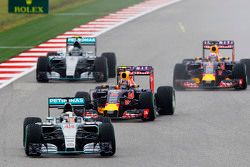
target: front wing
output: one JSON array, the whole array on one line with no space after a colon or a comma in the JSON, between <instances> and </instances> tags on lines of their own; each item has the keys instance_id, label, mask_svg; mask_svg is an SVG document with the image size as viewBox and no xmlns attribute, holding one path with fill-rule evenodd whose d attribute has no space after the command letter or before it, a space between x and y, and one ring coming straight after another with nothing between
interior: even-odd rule
<instances>
[{"instance_id":1,"label":"front wing","mask_svg":"<svg viewBox=\"0 0 250 167\"><path fill-rule=\"evenodd\" d=\"M198 84L196 83L192 80L175 80L175 85L178 85L176 86L184 88L189 89L207 89L212 88L210 89L223 88L221 89L226 88L230 88L241 87L242 83L243 83L242 79L235 79L231 80L223 80L220 82L216 84L208 83L201 84L203 83Z\"/></svg>"}]
</instances>

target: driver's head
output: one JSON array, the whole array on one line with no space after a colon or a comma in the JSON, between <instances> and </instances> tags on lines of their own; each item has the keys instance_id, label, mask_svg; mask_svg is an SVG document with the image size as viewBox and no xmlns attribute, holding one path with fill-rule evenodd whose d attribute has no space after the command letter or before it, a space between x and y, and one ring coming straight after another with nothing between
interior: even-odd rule
<instances>
[{"instance_id":1,"label":"driver's head","mask_svg":"<svg viewBox=\"0 0 250 167\"><path fill-rule=\"evenodd\" d=\"M79 42L77 40L73 45L74 48L78 48L81 49L81 46Z\"/></svg>"},{"instance_id":2,"label":"driver's head","mask_svg":"<svg viewBox=\"0 0 250 167\"><path fill-rule=\"evenodd\" d=\"M120 73L120 79L119 84L120 88L125 88L123 89L128 88L130 79L130 72L129 71L125 71L125 72Z\"/></svg>"},{"instance_id":3,"label":"driver's head","mask_svg":"<svg viewBox=\"0 0 250 167\"><path fill-rule=\"evenodd\" d=\"M73 110L72 105L70 103L66 103L64 106L63 113L72 112Z\"/></svg>"},{"instance_id":4,"label":"driver's head","mask_svg":"<svg viewBox=\"0 0 250 167\"><path fill-rule=\"evenodd\" d=\"M210 52L212 53L219 54L219 47L216 45L214 45L210 47Z\"/></svg>"}]
</instances>

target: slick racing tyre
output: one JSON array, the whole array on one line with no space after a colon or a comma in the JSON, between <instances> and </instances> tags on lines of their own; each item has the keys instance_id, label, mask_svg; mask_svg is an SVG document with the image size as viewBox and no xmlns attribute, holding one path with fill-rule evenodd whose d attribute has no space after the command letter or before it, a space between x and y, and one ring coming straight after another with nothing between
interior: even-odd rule
<instances>
[{"instance_id":1,"label":"slick racing tyre","mask_svg":"<svg viewBox=\"0 0 250 167\"><path fill-rule=\"evenodd\" d=\"M248 84L250 84L250 59L242 59L241 58L240 63L242 63L246 65L246 72Z\"/></svg>"},{"instance_id":2,"label":"slick racing tyre","mask_svg":"<svg viewBox=\"0 0 250 167\"><path fill-rule=\"evenodd\" d=\"M34 124L30 124L26 126L25 144L25 152L27 156L39 156L41 155L41 151L42 135L42 129L40 125Z\"/></svg>"},{"instance_id":3,"label":"slick racing tyre","mask_svg":"<svg viewBox=\"0 0 250 167\"><path fill-rule=\"evenodd\" d=\"M47 82L49 81L47 76L47 72L49 72L50 71L49 66L48 58L46 57L39 57L37 63L36 76L37 82Z\"/></svg>"},{"instance_id":4,"label":"slick racing tyre","mask_svg":"<svg viewBox=\"0 0 250 167\"><path fill-rule=\"evenodd\" d=\"M112 124L110 123L101 123L99 127L99 137L101 150L100 155L103 156L113 156L115 154L116 150L116 145L114 129Z\"/></svg>"},{"instance_id":5,"label":"slick racing tyre","mask_svg":"<svg viewBox=\"0 0 250 167\"><path fill-rule=\"evenodd\" d=\"M96 83L97 82L107 82L108 78L108 67L107 58L103 57L97 57L94 62L94 66L95 70L94 75Z\"/></svg>"},{"instance_id":6,"label":"slick racing tyre","mask_svg":"<svg viewBox=\"0 0 250 167\"><path fill-rule=\"evenodd\" d=\"M162 87L158 87L157 92L155 95L156 103L158 110L159 115L173 115L175 111L175 107L176 103L175 98L175 92L173 88L169 86L160 86Z\"/></svg>"},{"instance_id":7,"label":"slick racing tyre","mask_svg":"<svg viewBox=\"0 0 250 167\"><path fill-rule=\"evenodd\" d=\"M102 53L101 57L105 57L107 59L108 67L109 78L115 78L116 76L116 63L117 65L116 57L115 53L109 52L105 53Z\"/></svg>"},{"instance_id":8,"label":"slick racing tyre","mask_svg":"<svg viewBox=\"0 0 250 167\"><path fill-rule=\"evenodd\" d=\"M241 86L236 86L235 89L238 90L245 90L247 87L247 82L246 69L245 64L239 63L237 63L233 68L232 75L233 79L242 79L242 83L243 82Z\"/></svg>"},{"instance_id":9,"label":"slick racing tyre","mask_svg":"<svg viewBox=\"0 0 250 167\"><path fill-rule=\"evenodd\" d=\"M148 118L146 119L144 118L141 120L146 121L154 121L156 117L156 114L154 108L154 97L152 93L153 92L142 92L139 97L140 109L149 109Z\"/></svg>"},{"instance_id":10,"label":"slick racing tyre","mask_svg":"<svg viewBox=\"0 0 250 167\"><path fill-rule=\"evenodd\" d=\"M176 82L178 80L184 80L188 79L188 75L186 71L186 65L184 64L176 64L174 68L173 81L173 85L176 90L184 90L184 87L183 87Z\"/></svg>"},{"instance_id":11,"label":"slick racing tyre","mask_svg":"<svg viewBox=\"0 0 250 167\"><path fill-rule=\"evenodd\" d=\"M34 124L40 122L42 122L41 118L37 117L28 117L24 119L23 126L23 146L25 146L25 134L26 136L25 132L26 126L30 124Z\"/></svg>"}]
</instances>

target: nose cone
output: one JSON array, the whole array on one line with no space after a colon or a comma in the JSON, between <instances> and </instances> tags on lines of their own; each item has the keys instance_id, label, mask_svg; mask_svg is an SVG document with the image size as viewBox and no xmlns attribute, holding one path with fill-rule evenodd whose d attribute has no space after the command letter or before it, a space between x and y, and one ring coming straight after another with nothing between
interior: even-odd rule
<instances>
[{"instance_id":1,"label":"nose cone","mask_svg":"<svg viewBox=\"0 0 250 167\"><path fill-rule=\"evenodd\" d=\"M215 77L214 74L205 74L202 79L202 81L208 82L215 81Z\"/></svg>"},{"instance_id":2,"label":"nose cone","mask_svg":"<svg viewBox=\"0 0 250 167\"><path fill-rule=\"evenodd\" d=\"M118 111L118 105L116 104L107 104L104 109L104 110L109 112L110 111Z\"/></svg>"}]
</instances>

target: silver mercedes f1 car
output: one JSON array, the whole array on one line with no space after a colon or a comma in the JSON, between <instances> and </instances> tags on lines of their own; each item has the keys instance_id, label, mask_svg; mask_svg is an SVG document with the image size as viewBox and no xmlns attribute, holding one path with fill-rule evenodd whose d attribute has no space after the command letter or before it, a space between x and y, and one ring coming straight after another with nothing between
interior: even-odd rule
<instances>
[{"instance_id":1,"label":"silver mercedes f1 car","mask_svg":"<svg viewBox=\"0 0 250 167\"><path fill-rule=\"evenodd\" d=\"M48 101L49 108L48 111L48 116L45 122L41 122L41 118L35 117L29 117L25 118L23 125L24 130L23 133L23 143L25 150L26 156L39 156L42 154L99 154L102 156L111 156L115 154L116 148L115 135L113 126L109 118L105 117L96 117L96 118L84 116L77 116L74 112L78 110L85 111L85 98L68 98L49 98ZM51 116L51 114L55 113L54 109L64 109L60 116Z\"/></svg>"},{"instance_id":2,"label":"silver mercedes f1 car","mask_svg":"<svg viewBox=\"0 0 250 167\"><path fill-rule=\"evenodd\" d=\"M38 82L47 82L50 80L94 80L97 82L106 82L110 78L114 78L116 75L116 58L115 53L110 52L104 53L99 57L97 57L97 51L96 38L90 37L71 37L66 39L66 50L62 52L48 52L46 57L39 57L37 64L36 74L36 78Z\"/></svg>"}]
</instances>

